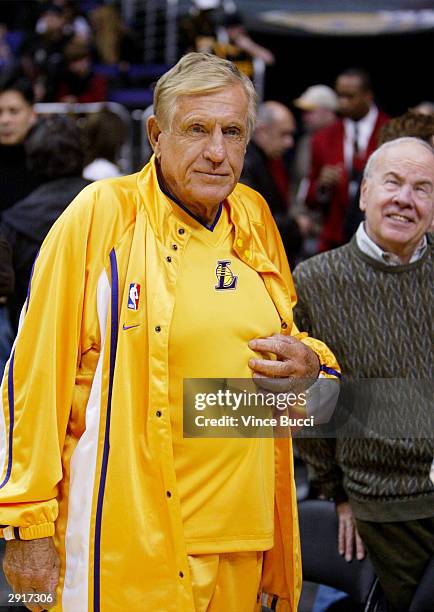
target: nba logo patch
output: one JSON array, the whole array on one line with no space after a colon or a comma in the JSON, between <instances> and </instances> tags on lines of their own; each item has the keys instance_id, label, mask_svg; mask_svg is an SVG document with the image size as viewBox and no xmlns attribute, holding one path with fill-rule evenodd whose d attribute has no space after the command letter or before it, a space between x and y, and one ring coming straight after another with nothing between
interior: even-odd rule
<instances>
[{"instance_id":1,"label":"nba logo patch","mask_svg":"<svg viewBox=\"0 0 434 612\"><path fill-rule=\"evenodd\" d=\"M238 276L233 274L232 270L230 269L231 261L227 260L218 260L215 272L218 283L214 286L215 290L219 291L226 290L235 290L237 285Z\"/></svg>"},{"instance_id":2,"label":"nba logo patch","mask_svg":"<svg viewBox=\"0 0 434 612\"><path fill-rule=\"evenodd\" d=\"M134 310L138 310L140 291L140 284L135 283L131 283L129 288L128 303L128 309Z\"/></svg>"}]
</instances>

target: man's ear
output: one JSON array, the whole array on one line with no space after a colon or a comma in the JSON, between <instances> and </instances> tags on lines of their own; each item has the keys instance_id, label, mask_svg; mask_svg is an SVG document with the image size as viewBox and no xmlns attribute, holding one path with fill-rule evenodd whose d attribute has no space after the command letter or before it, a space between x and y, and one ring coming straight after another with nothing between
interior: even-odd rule
<instances>
[{"instance_id":1,"label":"man's ear","mask_svg":"<svg viewBox=\"0 0 434 612\"><path fill-rule=\"evenodd\" d=\"M160 147L159 138L162 132L160 128L155 115L151 115L147 121L147 135L153 150L158 160L161 154Z\"/></svg>"},{"instance_id":2,"label":"man's ear","mask_svg":"<svg viewBox=\"0 0 434 612\"><path fill-rule=\"evenodd\" d=\"M361 183L360 196L359 206L360 210L365 211L366 209L367 198L368 182L366 178L364 178Z\"/></svg>"}]
</instances>

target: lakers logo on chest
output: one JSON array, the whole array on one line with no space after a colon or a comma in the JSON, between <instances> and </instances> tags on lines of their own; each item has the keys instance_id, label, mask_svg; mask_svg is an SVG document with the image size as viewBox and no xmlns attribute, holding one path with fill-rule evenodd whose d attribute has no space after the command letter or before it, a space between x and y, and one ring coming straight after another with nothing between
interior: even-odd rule
<instances>
[{"instance_id":1,"label":"lakers logo on chest","mask_svg":"<svg viewBox=\"0 0 434 612\"><path fill-rule=\"evenodd\" d=\"M217 280L217 283L214 287L217 291L234 290L236 289L238 280L238 275L234 275L230 268L231 262L230 260L218 260L215 272Z\"/></svg>"}]
</instances>

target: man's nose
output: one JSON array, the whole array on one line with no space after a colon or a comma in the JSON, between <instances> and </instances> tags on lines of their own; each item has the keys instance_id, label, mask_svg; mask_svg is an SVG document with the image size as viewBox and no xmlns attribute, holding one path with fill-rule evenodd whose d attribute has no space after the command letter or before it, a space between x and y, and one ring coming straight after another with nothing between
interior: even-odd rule
<instances>
[{"instance_id":1,"label":"man's nose","mask_svg":"<svg viewBox=\"0 0 434 612\"><path fill-rule=\"evenodd\" d=\"M212 162L218 164L222 163L226 157L226 146L223 133L220 129L216 129L209 135L204 153L205 157Z\"/></svg>"},{"instance_id":2,"label":"man's nose","mask_svg":"<svg viewBox=\"0 0 434 612\"><path fill-rule=\"evenodd\" d=\"M406 205L411 204L413 197L413 190L411 185L407 184L402 184L399 189L396 193L395 197L395 201L402 205Z\"/></svg>"}]
</instances>

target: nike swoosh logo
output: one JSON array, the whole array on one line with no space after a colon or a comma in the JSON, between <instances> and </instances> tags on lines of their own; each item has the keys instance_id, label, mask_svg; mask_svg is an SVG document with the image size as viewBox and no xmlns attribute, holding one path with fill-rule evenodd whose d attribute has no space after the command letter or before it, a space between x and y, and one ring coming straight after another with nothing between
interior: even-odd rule
<instances>
[{"instance_id":1,"label":"nike swoosh logo","mask_svg":"<svg viewBox=\"0 0 434 612\"><path fill-rule=\"evenodd\" d=\"M136 327L140 326L140 324L130 325L129 326L124 323L122 329L125 330L131 329Z\"/></svg>"}]
</instances>

